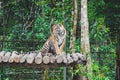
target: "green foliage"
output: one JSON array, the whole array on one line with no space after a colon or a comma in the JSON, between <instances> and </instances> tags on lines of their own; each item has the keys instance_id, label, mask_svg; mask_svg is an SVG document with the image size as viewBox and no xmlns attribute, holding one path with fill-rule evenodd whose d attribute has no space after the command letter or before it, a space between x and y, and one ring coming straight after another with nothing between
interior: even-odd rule
<instances>
[{"instance_id":1,"label":"green foliage","mask_svg":"<svg viewBox=\"0 0 120 80\"><path fill-rule=\"evenodd\" d=\"M106 59L100 61L93 61L93 64L92 67L93 67L93 77L94 77L94 80L113 80L115 75L112 75L115 74L114 68L111 67L114 66L114 64L113 61L114 61L114 57L112 61L109 57L112 57L113 56L112 54L108 56L108 55L105 55ZM104 65L101 65L101 63ZM106 62L107 64L105 64ZM107 61L104 60L107 60ZM109 61L108 60L109 60Z\"/></svg>"},{"instance_id":2,"label":"green foliage","mask_svg":"<svg viewBox=\"0 0 120 80\"><path fill-rule=\"evenodd\" d=\"M111 69L107 66L103 66L102 69L103 70L99 70L101 69L99 63L98 63L94 61L92 66L93 68L93 80L110 80L107 76L106 78L104 71L106 71L106 72L110 70Z\"/></svg>"},{"instance_id":3,"label":"green foliage","mask_svg":"<svg viewBox=\"0 0 120 80\"><path fill-rule=\"evenodd\" d=\"M71 2L67 1L66 0L64 4L62 1L51 2L53 1L40 1L28 0L28 2L26 1L21 0L19 1L12 0L10 1L5 1L4 5L3 7L5 16L4 17L4 22L2 23L6 24L8 24L4 26L8 28L3 29L5 28L3 27L0 29L4 30L0 33L4 32L3 31L5 32L5 40L10 41L15 41L17 42L13 42L5 43L4 48L4 50L8 50L10 51L14 50L21 51L21 50L26 51L37 49L39 49L41 48L43 44L49 36L50 34L50 29L51 23L56 23L60 23L64 24L68 32L66 33L69 33L71 25L71 11L70 11L72 6L70 6L71 4ZM33 44L24 44L28 41L32 41L36 43L34 49L33 49L28 48L33 46ZM21 44L21 42L18 42L15 40L22 41L26 41ZM3 39L3 34L0 35L0 38ZM52 17L55 20L52 22ZM10 16L9 17L8 19L6 15ZM67 35L67 38L71 37ZM68 41L67 45L69 43L69 39ZM66 19L63 18L65 17ZM39 43L41 44L36 44ZM10 7L12 8L9 8Z\"/></svg>"},{"instance_id":4,"label":"green foliage","mask_svg":"<svg viewBox=\"0 0 120 80\"><path fill-rule=\"evenodd\" d=\"M106 7L105 7L106 5L104 1L104 0L97 1L95 0L91 0L88 5L89 7L88 11L89 11L88 15L89 13L90 31L90 36L91 48L91 52L93 63L92 65L93 69L93 77L94 79L92 80L114 80L115 76L116 75L112 75L115 73L114 65L116 64L114 63L115 57L115 42L111 41L110 34L111 32L110 27L106 26L105 19L106 21L106 15L104 14Z\"/></svg>"},{"instance_id":5,"label":"green foliage","mask_svg":"<svg viewBox=\"0 0 120 80\"><path fill-rule=\"evenodd\" d=\"M92 38L92 40L101 41L103 41L108 40L105 38L109 38L107 39L110 40L109 37L109 28L106 27L104 23L104 17L99 17L101 18L97 18L93 25L90 26L91 30L90 33L91 31L90 38Z\"/></svg>"},{"instance_id":6,"label":"green foliage","mask_svg":"<svg viewBox=\"0 0 120 80\"><path fill-rule=\"evenodd\" d=\"M52 18L53 19L53 23L63 23L67 31L66 47L66 51L68 52L70 51L69 47L70 43L70 32L72 25L72 6L73 4L71 0L62 0L64 1L58 0L45 0L47 1L41 0L2 0L5 2L4 3L1 10L0 8L0 40L3 41L3 40L8 41L4 43L3 50L10 51L16 50L18 51L22 51L39 50L42 46L50 34L50 26L52 22ZM120 13L120 9L119 1L111 0L112 1L98 0L99 1L93 0L89 0L88 3L88 14L90 26L90 36L91 50L91 54L93 62L92 66L93 70L93 80L114 80L115 76L115 69L114 67L115 63L115 59L117 56L115 53L115 47L117 43L116 36L117 33L120 29ZM75 49L76 47L76 52L80 52L80 32L79 32L77 36L76 44ZM78 66L78 71L77 69L73 74L79 73L86 76L90 74L88 73L82 73L85 71L83 67L82 66ZM79 13L78 18L77 31L80 31L80 6L80 2L78 2L78 11ZM59 75L57 75L54 73L50 73L51 79L55 79L53 78L55 77L59 80ZM6 80L10 80L7 77ZM3 26L4 23L5 29ZM63 77L61 76L60 76L61 79ZM0 46L2 49L1 45Z\"/></svg>"}]
</instances>

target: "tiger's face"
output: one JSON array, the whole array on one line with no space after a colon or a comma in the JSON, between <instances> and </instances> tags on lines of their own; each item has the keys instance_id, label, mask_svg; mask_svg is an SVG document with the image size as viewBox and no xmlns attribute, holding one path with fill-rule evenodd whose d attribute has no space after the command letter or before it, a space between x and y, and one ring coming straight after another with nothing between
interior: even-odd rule
<instances>
[{"instance_id":1,"label":"tiger's face","mask_svg":"<svg viewBox=\"0 0 120 80\"><path fill-rule=\"evenodd\" d=\"M65 35L66 33L66 31L63 25L61 24L56 24L52 26L52 33L61 37Z\"/></svg>"}]
</instances>

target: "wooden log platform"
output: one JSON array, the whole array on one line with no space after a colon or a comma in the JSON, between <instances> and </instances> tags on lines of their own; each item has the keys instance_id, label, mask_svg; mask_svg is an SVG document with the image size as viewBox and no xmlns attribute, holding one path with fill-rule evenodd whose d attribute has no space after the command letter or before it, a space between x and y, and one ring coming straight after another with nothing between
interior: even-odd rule
<instances>
[{"instance_id":1,"label":"wooden log platform","mask_svg":"<svg viewBox=\"0 0 120 80\"><path fill-rule=\"evenodd\" d=\"M54 55L52 53L48 53L44 54L43 53L34 51L25 53L23 52L24 53L20 53L16 51L11 52L1 51L0 54L0 66L5 66L14 67L18 67L33 68L50 68L65 67L72 67L78 64L85 65L87 61L86 60L85 56L83 54L79 53L69 54L70 53L66 54L64 51L62 54L58 54Z\"/></svg>"}]
</instances>

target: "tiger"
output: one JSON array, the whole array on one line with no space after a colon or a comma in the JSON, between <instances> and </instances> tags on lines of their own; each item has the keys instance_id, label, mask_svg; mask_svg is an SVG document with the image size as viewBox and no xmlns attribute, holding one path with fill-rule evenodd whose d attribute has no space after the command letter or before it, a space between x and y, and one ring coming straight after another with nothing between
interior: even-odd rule
<instances>
[{"instance_id":1,"label":"tiger","mask_svg":"<svg viewBox=\"0 0 120 80\"><path fill-rule=\"evenodd\" d=\"M57 54L61 54L63 50L66 40L66 31L65 27L61 24L60 23L58 24L53 24L51 27L50 32L51 32L49 37L45 43L44 44L41 50L39 51L42 53L48 53Z\"/></svg>"}]
</instances>

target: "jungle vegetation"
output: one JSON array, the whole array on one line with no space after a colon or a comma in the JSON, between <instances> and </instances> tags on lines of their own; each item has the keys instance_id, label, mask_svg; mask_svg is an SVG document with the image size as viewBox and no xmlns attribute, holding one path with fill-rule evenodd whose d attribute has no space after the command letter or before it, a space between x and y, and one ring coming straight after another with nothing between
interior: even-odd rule
<instances>
[{"instance_id":1,"label":"jungle vegetation","mask_svg":"<svg viewBox=\"0 0 120 80\"><path fill-rule=\"evenodd\" d=\"M40 48L44 45L43 44L47 39L50 33L50 27L52 23L62 23L65 27L67 31L67 36L65 49L64 49L67 53L82 52L82 46L81 46L83 42L81 40L82 36L81 35L83 31L81 30L82 26L81 21L83 16L82 15L82 5L86 5L87 7L87 12L88 24L88 28L89 32L88 32L90 55L89 53L91 59L90 61L92 73L82 71L84 70L82 66L78 66L77 71L76 69L73 73L72 71L71 74L78 74L81 76L86 76L89 78L92 74L92 80L120 80L120 30L120 1L118 0L0 0L0 50L11 51L22 51L27 52L42 49ZM87 4L82 4L82 1L87 1ZM9 80L8 78L5 80ZM59 79L57 80L61 80L63 79Z\"/></svg>"}]
</instances>

